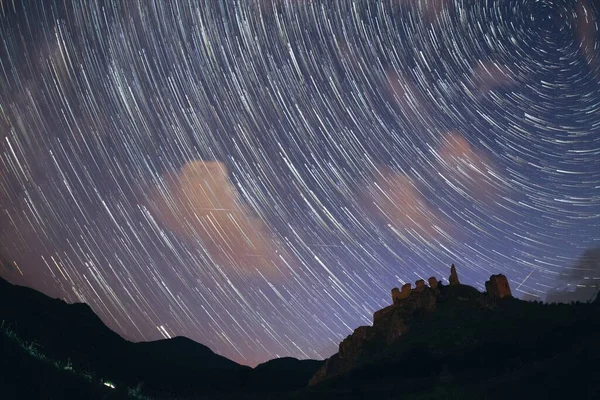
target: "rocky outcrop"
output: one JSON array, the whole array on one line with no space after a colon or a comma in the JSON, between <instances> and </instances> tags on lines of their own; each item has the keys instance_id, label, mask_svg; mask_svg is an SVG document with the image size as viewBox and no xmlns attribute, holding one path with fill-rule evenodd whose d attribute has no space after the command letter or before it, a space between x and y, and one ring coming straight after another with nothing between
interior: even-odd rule
<instances>
[{"instance_id":1,"label":"rocky outcrop","mask_svg":"<svg viewBox=\"0 0 600 400\"><path fill-rule=\"evenodd\" d=\"M412 291L411 284L409 283L402 285L401 295L401 299L404 299L409 297Z\"/></svg>"},{"instance_id":2,"label":"rocky outcrop","mask_svg":"<svg viewBox=\"0 0 600 400\"><path fill-rule=\"evenodd\" d=\"M457 275L455 266L451 265L450 286L443 286L433 277L428 279L429 286L421 279L416 282L416 289L411 289L410 283L403 285L401 292L397 287L392 290L392 305L379 310L373 314L373 326L362 326L356 329L352 334L345 338L339 346L339 352L330 358L310 380L309 385L314 385L332 376L343 373L361 364L375 354L384 350L388 346L401 339L410 329L413 322L427 315L435 314L438 303L456 302L476 304L478 308L493 309L495 305L495 299L510 296L510 290L505 275L493 275L485 285L493 289L493 296L485 296L474 288L469 286L460 284Z\"/></svg>"},{"instance_id":3,"label":"rocky outcrop","mask_svg":"<svg viewBox=\"0 0 600 400\"><path fill-rule=\"evenodd\" d=\"M506 297L512 297L511 290L507 278L501 274L496 275L492 275L489 280L485 282L485 287L488 294L493 297L500 299Z\"/></svg>"},{"instance_id":4,"label":"rocky outcrop","mask_svg":"<svg viewBox=\"0 0 600 400\"><path fill-rule=\"evenodd\" d=\"M428 313L434 312L436 308L436 294L428 287L424 287L422 291L413 291L410 296L397 305L392 307L385 315L381 315L376 321L374 317L373 328L376 334L376 338L384 344L391 344L408 331L411 323L417 314Z\"/></svg>"},{"instance_id":5,"label":"rocky outcrop","mask_svg":"<svg viewBox=\"0 0 600 400\"><path fill-rule=\"evenodd\" d=\"M428 277L428 281L430 288L435 289L439 288L438 287L438 282L436 278L434 277L430 277L429 279Z\"/></svg>"},{"instance_id":6,"label":"rocky outcrop","mask_svg":"<svg viewBox=\"0 0 600 400\"><path fill-rule=\"evenodd\" d=\"M376 331L374 327L370 326L361 326L339 344L339 349L338 356L340 360L344 360L344 362L351 363L361 358L368 349L368 345L376 336Z\"/></svg>"},{"instance_id":7,"label":"rocky outcrop","mask_svg":"<svg viewBox=\"0 0 600 400\"><path fill-rule=\"evenodd\" d=\"M403 285L401 291L396 287L392 289L392 304L398 304L403 300L409 297L412 291L410 283L406 283L408 284Z\"/></svg>"},{"instance_id":8,"label":"rocky outcrop","mask_svg":"<svg viewBox=\"0 0 600 400\"><path fill-rule=\"evenodd\" d=\"M400 299L400 294L401 294L400 290L396 287L394 287L391 292L392 300L392 304L396 304Z\"/></svg>"},{"instance_id":9,"label":"rocky outcrop","mask_svg":"<svg viewBox=\"0 0 600 400\"><path fill-rule=\"evenodd\" d=\"M456 270L456 269L453 263L451 266L451 273L449 279L450 286L451 285L458 285L460 284Z\"/></svg>"},{"instance_id":10,"label":"rocky outcrop","mask_svg":"<svg viewBox=\"0 0 600 400\"><path fill-rule=\"evenodd\" d=\"M373 326L362 326L358 328L341 342L338 353L331 357L311 379L308 385L313 385L331 376L339 374L349 370L360 364L363 360L380 351L397 340L408 331L413 320L423 313L433 313L436 308L436 292L423 284L422 291L412 290L409 296L389 306L375 312L373 318Z\"/></svg>"},{"instance_id":11,"label":"rocky outcrop","mask_svg":"<svg viewBox=\"0 0 600 400\"><path fill-rule=\"evenodd\" d=\"M361 363L366 358L398 340L408 331L414 319L425 313L433 313L436 308L438 291L425 285L424 280L418 280L417 289L411 290L411 284L405 284L402 291L396 290L392 291L393 304L375 312L373 318L373 326L362 326L356 329L352 334L345 338L339 346L339 352L330 358L313 377L309 383L313 385L329 377L346 371Z\"/></svg>"}]
</instances>

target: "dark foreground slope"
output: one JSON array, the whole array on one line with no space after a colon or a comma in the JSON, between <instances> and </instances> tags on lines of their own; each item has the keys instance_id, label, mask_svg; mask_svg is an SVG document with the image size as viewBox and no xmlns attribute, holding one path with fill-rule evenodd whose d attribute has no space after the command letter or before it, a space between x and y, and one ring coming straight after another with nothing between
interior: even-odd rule
<instances>
[{"instance_id":1,"label":"dark foreground slope","mask_svg":"<svg viewBox=\"0 0 600 400\"><path fill-rule=\"evenodd\" d=\"M0 323L21 341L52 362L68 363L70 369L94 376L95 381L108 380L118 388L135 388L141 384L144 393L150 396L162 398L169 397L186 398L227 394L258 393L292 390L305 386L308 380L320 366L322 362L309 360L303 361L291 359L271 360L280 367L269 369L269 364L252 369L238 364L211 351L208 347L182 337L151 342L135 343L127 341L104 325L86 304L69 304L57 299L52 299L32 289L13 285L0 278ZM42 376L56 373L49 369L42 374L37 369L46 367L27 355L20 354L15 346L7 342L2 345L11 350L0 356L0 372L11 370L10 374L0 373L0 382L6 388L12 387L17 391L21 389L22 381L29 379L33 386L41 383L36 381ZM69 377L69 382L63 382L67 391L71 384L78 385ZM60 386L59 375L53 385ZM14 374L20 375L16 381ZM61 396L53 398L69 398Z\"/></svg>"},{"instance_id":2,"label":"dark foreground slope","mask_svg":"<svg viewBox=\"0 0 600 400\"><path fill-rule=\"evenodd\" d=\"M340 352L331 357L311 381L312 386L293 398L468 399L574 398L583 399L600 398L600 383L597 378L600 367L600 304L551 305L527 302L510 297L499 299L461 284L434 289L426 288L407 299L376 313L373 327L360 327L340 344Z\"/></svg>"},{"instance_id":3,"label":"dark foreground slope","mask_svg":"<svg viewBox=\"0 0 600 400\"><path fill-rule=\"evenodd\" d=\"M114 389L104 385L100 379L91 375L86 371L81 373L71 370L71 366L67 363L62 364L46 358L34 345L22 343L3 328L0 332L0 399L69 399L108 400L137 399L129 394L127 388Z\"/></svg>"},{"instance_id":4,"label":"dark foreground slope","mask_svg":"<svg viewBox=\"0 0 600 400\"><path fill-rule=\"evenodd\" d=\"M270 391L281 393L287 391L304 387L319 368L323 365L324 361L310 360L299 360L294 358L286 357L268 361L257 366L252 372L248 385L249 389L261 390L265 388L270 388ZM298 382L304 382L302 386L298 386Z\"/></svg>"}]
</instances>

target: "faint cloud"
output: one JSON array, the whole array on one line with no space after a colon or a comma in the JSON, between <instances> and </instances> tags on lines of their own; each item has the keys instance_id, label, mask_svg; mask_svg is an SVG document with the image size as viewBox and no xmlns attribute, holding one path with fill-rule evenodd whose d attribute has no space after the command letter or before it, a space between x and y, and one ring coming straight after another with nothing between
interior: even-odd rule
<instances>
[{"instance_id":1,"label":"faint cloud","mask_svg":"<svg viewBox=\"0 0 600 400\"><path fill-rule=\"evenodd\" d=\"M593 70L596 70L598 66L598 62L596 52L597 28L594 14L587 0L580 0L576 8L577 20L577 34L580 44L580 49L587 62Z\"/></svg>"},{"instance_id":2,"label":"faint cloud","mask_svg":"<svg viewBox=\"0 0 600 400\"><path fill-rule=\"evenodd\" d=\"M440 236L448 225L420 191L416 183L406 174L393 171L388 167L380 166L375 172L375 179L366 186L362 198L362 203L369 215L382 222L387 226L398 230L407 231L426 238L434 238Z\"/></svg>"},{"instance_id":3,"label":"faint cloud","mask_svg":"<svg viewBox=\"0 0 600 400\"><path fill-rule=\"evenodd\" d=\"M410 7L418 11L423 17L426 22L431 23L440 16L445 10L453 4L450 0L397 0L398 4L402 6Z\"/></svg>"},{"instance_id":4,"label":"faint cloud","mask_svg":"<svg viewBox=\"0 0 600 400\"><path fill-rule=\"evenodd\" d=\"M515 83L514 75L508 67L504 65L500 65L494 62L488 61L484 62L480 61L473 70L472 79L479 93L485 93L491 90L509 87Z\"/></svg>"},{"instance_id":5,"label":"faint cloud","mask_svg":"<svg viewBox=\"0 0 600 400\"><path fill-rule=\"evenodd\" d=\"M425 120L427 113L423 111L425 107L423 98L417 87L407 79L391 68L385 71L388 84L388 89L389 93L394 99L400 107L404 116L413 123L419 122L424 125L427 125L427 121Z\"/></svg>"},{"instance_id":6,"label":"faint cloud","mask_svg":"<svg viewBox=\"0 0 600 400\"><path fill-rule=\"evenodd\" d=\"M410 82L398 74L395 70L390 69L386 71L386 76L388 83L389 90L392 95L401 105L403 109L411 110L415 112L417 108L418 102L415 95L415 88Z\"/></svg>"},{"instance_id":7,"label":"faint cloud","mask_svg":"<svg viewBox=\"0 0 600 400\"><path fill-rule=\"evenodd\" d=\"M442 239L453 233L452 222L427 196L425 184L405 173L397 172L386 166L378 166L374 172L374 179L364 186L361 195L361 204L369 216L390 228L405 235L419 236L426 239ZM500 174L496 171L490 159L483 151L476 149L458 132L451 132L444 137L439 147L435 151L436 161L432 166L455 191L472 200L482 201L492 205L505 188Z\"/></svg>"},{"instance_id":8,"label":"faint cloud","mask_svg":"<svg viewBox=\"0 0 600 400\"><path fill-rule=\"evenodd\" d=\"M439 165L438 171L446 178L448 183L464 193L464 194L477 200L493 201L505 186L491 159L485 152L480 149L475 149L460 132L455 132L448 133L442 140L441 146L436 153L438 159Z\"/></svg>"},{"instance_id":9,"label":"faint cloud","mask_svg":"<svg viewBox=\"0 0 600 400\"><path fill-rule=\"evenodd\" d=\"M276 278L282 274L280 267L280 252L265 223L253 215L240 199L237 191L230 181L226 167L222 162L196 160L185 164L178 173L163 175L164 184L151 195L150 206L160 221L170 230L189 243L200 244L220 267L227 267L243 274L252 274L259 273L270 278Z\"/></svg>"}]
</instances>

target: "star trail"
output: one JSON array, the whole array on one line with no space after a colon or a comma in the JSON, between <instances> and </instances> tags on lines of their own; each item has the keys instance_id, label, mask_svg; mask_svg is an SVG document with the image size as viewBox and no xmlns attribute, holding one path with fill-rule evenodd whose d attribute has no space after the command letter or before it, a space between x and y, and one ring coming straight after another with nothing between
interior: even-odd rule
<instances>
[{"instance_id":1,"label":"star trail","mask_svg":"<svg viewBox=\"0 0 600 400\"><path fill-rule=\"evenodd\" d=\"M7 262L0 275L68 301L88 303L107 325L130 340L154 340L183 334L240 363L251 365L279 356L322 359L335 352L339 341L360 325L371 324L372 312L390 303L390 288L432 276L447 281L450 263L456 264L462 282L480 288L490 274L505 273L517 297L540 298L573 268L583 251L600 246L600 32L598 5L589 0L311 0L91 1L0 1L0 254Z\"/></svg>"}]
</instances>

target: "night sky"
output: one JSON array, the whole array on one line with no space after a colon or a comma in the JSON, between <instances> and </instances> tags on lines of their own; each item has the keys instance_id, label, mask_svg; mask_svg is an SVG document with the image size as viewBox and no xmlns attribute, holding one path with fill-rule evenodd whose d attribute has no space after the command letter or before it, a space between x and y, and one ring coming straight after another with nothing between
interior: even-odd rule
<instances>
[{"instance_id":1,"label":"night sky","mask_svg":"<svg viewBox=\"0 0 600 400\"><path fill-rule=\"evenodd\" d=\"M390 288L431 276L447 281L450 263L456 264L461 282L480 288L491 274L505 273L516 296L541 297L559 282L585 250L600 246L600 10L593 0L372 0L36 1L0 0L0 255L5 260L0 276L72 302L87 302L108 326L132 341L185 335L240 363L251 365L276 357L324 358L336 351L338 343L356 327L371 323L372 312L391 303Z\"/></svg>"}]
</instances>

